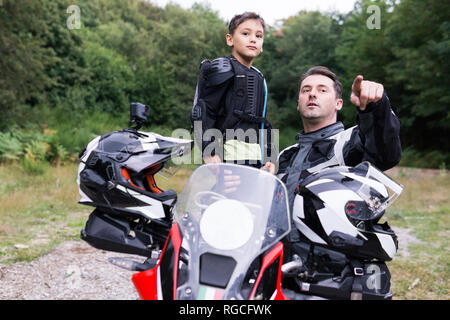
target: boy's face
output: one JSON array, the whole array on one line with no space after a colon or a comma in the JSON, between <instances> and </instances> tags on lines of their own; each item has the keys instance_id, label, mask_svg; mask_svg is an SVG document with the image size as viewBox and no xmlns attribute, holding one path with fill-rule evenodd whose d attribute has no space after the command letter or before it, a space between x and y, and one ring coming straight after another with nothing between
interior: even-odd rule
<instances>
[{"instance_id":1,"label":"boy's face","mask_svg":"<svg viewBox=\"0 0 450 320\"><path fill-rule=\"evenodd\" d=\"M227 45L232 47L232 53L235 58L240 62L249 67L252 63L255 58L261 53L263 44L264 36L264 30L262 24L258 20L254 19L249 19L240 24L236 29L232 35L228 34L226 35Z\"/></svg>"}]
</instances>

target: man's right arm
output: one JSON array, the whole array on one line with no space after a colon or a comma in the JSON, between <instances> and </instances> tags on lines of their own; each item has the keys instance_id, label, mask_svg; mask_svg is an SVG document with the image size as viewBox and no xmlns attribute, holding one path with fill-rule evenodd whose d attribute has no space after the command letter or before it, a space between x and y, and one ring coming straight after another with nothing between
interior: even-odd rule
<instances>
[{"instance_id":1,"label":"man's right arm","mask_svg":"<svg viewBox=\"0 0 450 320\"><path fill-rule=\"evenodd\" d=\"M381 170L387 170L399 163L401 156L400 129L400 122L391 108L390 102L382 84L371 81L364 80L362 75L357 75L354 80L350 100L358 108L357 127L353 132L350 141L344 148L344 157L346 165L354 166L363 161L369 161Z\"/></svg>"},{"instance_id":2,"label":"man's right arm","mask_svg":"<svg viewBox=\"0 0 450 320\"><path fill-rule=\"evenodd\" d=\"M354 166L363 161L368 161L381 170L387 170L393 167L399 163L402 154L400 138L400 122L398 118L392 110L387 94L384 92L382 98L378 101L367 104L364 110L358 110L357 121L358 125L353 132L350 140L344 148L344 153L345 165Z\"/></svg>"}]
</instances>

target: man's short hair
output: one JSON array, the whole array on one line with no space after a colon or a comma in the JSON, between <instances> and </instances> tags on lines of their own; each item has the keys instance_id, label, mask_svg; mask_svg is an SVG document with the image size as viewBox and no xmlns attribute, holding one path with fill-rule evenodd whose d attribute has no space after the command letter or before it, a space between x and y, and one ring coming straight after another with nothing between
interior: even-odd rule
<instances>
[{"instance_id":1,"label":"man's short hair","mask_svg":"<svg viewBox=\"0 0 450 320\"><path fill-rule=\"evenodd\" d=\"M330 70L326 67L322 66L316 66L311 68L305 73L302 76L299 83L299 88L301 88L301 84L303 80L309 76L313 75L317 75L317 74L325 76L331 79L334 83L334 87L336 94L336 98L341 99L342 97L342 85L338 79L338 77Z\"/></svg>"},{"instance_id":2,"label":"man's short hair","mask_svg":"<svg viewBox=\"0 0 450 320\"><path fill-rule=\"evenodd\" d=\"M258 20L261 24L263 28L264 32L265 30L265 23L263 18L254 12L243 12L245 13L235 15L231 20L228 27L228 34L233 35L237 27L244 22L248 20L253 19Z\"/></svg>"}]
</instances>

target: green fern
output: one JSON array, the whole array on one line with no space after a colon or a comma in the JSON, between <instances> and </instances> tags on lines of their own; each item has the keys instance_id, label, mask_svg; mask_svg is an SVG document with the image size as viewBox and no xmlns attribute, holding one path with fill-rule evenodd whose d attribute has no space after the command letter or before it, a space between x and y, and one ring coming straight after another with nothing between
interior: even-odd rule
<instances>
[{"instance_id":1,"label":"green fern","mask_svg":"<svg viewBox=\"0 0 450 320\"><path fill-rule=\"evenodd\" d=\"M20 140L16 137L10 132L4 133L0 132L0 161L13 160L19 160L23 155L23 146Z\"/></svg>"}]
</instances>

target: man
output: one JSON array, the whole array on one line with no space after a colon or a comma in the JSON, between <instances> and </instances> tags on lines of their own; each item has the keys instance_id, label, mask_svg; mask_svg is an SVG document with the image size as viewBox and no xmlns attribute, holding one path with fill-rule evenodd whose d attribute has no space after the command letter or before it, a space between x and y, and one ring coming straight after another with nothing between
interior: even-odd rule
<instances>
[{"instance_id":1,"label":"man","mask_svg":"<svg viewBox=\"0 0 450 320\"><path fill-rule=\"evenodd\" d=\"M295 188L299 184L299 180L313 172L326 167L336 165L354 166L364 161L368 161L381 170L386 170L393 167L401 160L401 147L399 135L400 122L390 107L390 103L382 84L364 80L360 74L354 79L350 101L358 108L357 125L346 130L341 122L337 121L337 112L343 107L342 92L342 86L335 74L325 67L319 66L310 69L301 77L297 111L300 112L304 130L296 136L296 144L285 149L279 154L278 161L279 166L277 175L285 182L288 191L290 208L292 209ZM291 233L290 240L295 240L298 235L295 230Z\"/></svg>"}]
</instances>

